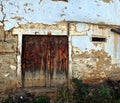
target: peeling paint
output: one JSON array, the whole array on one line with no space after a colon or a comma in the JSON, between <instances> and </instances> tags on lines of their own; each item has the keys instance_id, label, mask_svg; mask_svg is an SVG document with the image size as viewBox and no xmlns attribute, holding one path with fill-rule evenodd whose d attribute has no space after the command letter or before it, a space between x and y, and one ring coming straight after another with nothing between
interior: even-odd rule
<instances>
[{"instance_id":1,"label":"peeling paint","mask_svg":"<svg viewBox=\"0 0 120 103\"><path fill-rule=\"evenodd\" d=\"M99 16L101 15L97 14L98 17L101 17Z\"/></svg>"},{"instance_id":2,"label":"peeling paint","mask_svg":"<svg viewBox=\"0 0 120 103\"><path fill-rule=\"evenodd\" d=\"M113 2L113 0L103 0L103 2L108 3Z\"/></svg>"},{"instance_id":3,"label":"peeling paint","mask_svg":"<svg viewBox=\"0 0 120 103\"><path fill-rule=\"evenodd\" d=\"M61 18L63 16L65 16L65 14L61 14Z\"/></svg>"},{"instance_id":4,"label":"peeling paint","mask_svg":"<svg viewBox=\"0 0 120 103\"><path fill-rule=\"evenodd\" d=\"M113 27L116 25L109 25L109 26L104 22L102 22L102 21L97 24L88 23L82 22L69 22L61 21L63 22L59 22L52 24L50 24L28 22L25 24L19 24L19 26L14 28L9 31L6 31L6 41L4 42L0 42L0 57L1 55L0 63L1 71L6 69L6 71L1 75L3 76L8 73L10 73L9 77L13 79L17 78L18 79L14 81L20 82L21 80L20 75L21 77L21 60L22 40L22 35L47 35L50 31L52 35L64 35L68 36L69 40L68 45L69 43L69 58L70 76L85 80L83 81L91 83L94 82L96 83L101 82L107 79L108 78L116 79L120 79L120 35L117 34L110 31L112 26ZM96 43L91 41L92 36L104 37L108 40L105 42L100 43L98 42ZM18 17L12 18L15 19L20 20L18 15ZM65 10L65 6L61 8ZM70 8L68 7L67 6L66 10ZM3 35L0 35L2 39ZM15 37L16 33L18 35ZM70 24L68 26L67 22L68 23ZM16 78L15 74L16 75L18 76ZM2 28L4 32L4 30L2 27L1 30ZM29 72L28 75L30 74Z\"/></svg>"},{"instance_id":5,"label":"peeling paint","mask_svg":"<svg viewBox=\"0 0 120 103\"><path fill-rule=\"evenodd\" d=\"M111 58L106 52L102 50L98 51L93 50L86 52L81 51L79 48L75 47L73 47L73 52L72 56L73 62L73 77L81 78L86 82L101 82L99 81L104 80L108 78L111 78L111 73L116 69L117 69L113 63L112 65ZM120 69L117 70L120 71ZM117 77L120 78L120 76ZM80 75L82 76L79 76Z\"/></svg>"},{"instance_id":6,"label":"peeling paint","mask_svg":"<svg viewBox=\"0 0 120 103\"><path fill-rule=\"evenodd\" d=\"M83 79L85 83L86 82L92 83L93 82L101 82L109 78L114 79L119 78L120 80L120 76L118 75L120 71L119 61L120 55L119 57L120 52L117 52L120 50L118 45L120 44L118 41L119 38L120 40L120 36L111 32L110 31L111 26L108 27L104 22L100 22L97 26L97 24L95 25L80 23L71 23L70 26L70 34L72 37L72 67L73 77L78 77L76 78ZM103 42L92 42L90 38L93 36L98 37L105 37L107 41ZM118 74L113 73L114 70L118 71ZM116 75L117 77L114 76Z\"/></svg>"},{"instance_id":7,"label":"peeling paint","mask_svg":"<svg viewBox=\"0 0 120 103\"><path fill-rule=\"evenodd\" d=\"M33 3L30 3L33 1L19 1L11 0L13 1L8 0L4 0L4 1L1 0L3 5L2 9L3 9L5 15L6 13L5 22L4 20L5 30L8 30L14 27L16 27L20 24L24 24L28 22L36 22L48 24L53 24L57 22L64 21L62 20L69 21L74 21L89 22L94 23L105 22L105 24L110 24L118 25L120 24L119 19L119 14L120 16L119 9L119 1L117 0L113 1L114 0L100 0L102 1L96 0L91 0L90 2L84 1L80 1L78 0L74 2L75 1L69 0L54 0L56 1L51 0L47 1L48 0L37 0ZM21 17L25 19L22 19L22 20L14 18L15 17ZM2 21L2 18L0 14L0 21ZM61 16L61 14L66 14L63 16ZM115 6L117 8L114 8L114 4ZM1 15L3 12L0 13ZM48 14L51 13L51 15ZM109 2L109 6L108 4ZM42 3L42 7L41 5ZM98 6L99 4L99 8ZM112 2L112 5L111 3ZM23 16L24 14L24 17ZM117 16L114 16L115 15Z\"/></svg>"},{"instance_id":8,"label":"peeling paint","mask_svg":"<svg viewBox=\"0 0 120 103\"><path fill-rule=\"evenodd\" d=\"M28 6L28 3L25 3L24 6Z\"/></svg>"},{"instance_id":9,"label":"peeling paint","mask_svg":"<svg viewBox=\"0 0 120 103\"><path fill-rule=\"evenodd\" d=\"M105 22L98 22L97 24L101 25L105 25Z\"/></svg>"},{"instance_id":10,"label":"peeling paint","mask_svg":"<svg viewBox=\"0 0 120 103\"><path fill-rule=\"evenodd\" d=\"M10 68L15 71L16 70L16 66L12 65L10 65Z\"/></svg>"},{"instance_id":11,"label":"peeling paint","mask_svg":"<svg viewBox=\"0 0 120 103\"><path fill-rule=\"evenodd\" d=\"M64 9L67 9L66 5Z\"/></svg>"},{"instance_id":12,"label":"peeling paint","mask_svg":"<svg viewBox=\"0 0 120 103\"><path fill-rule=\"evenodd\" d=\"M62 21L60 22L59 22L55 24L49 25L50 24L36 23L32 23L20 24L18 28L25 29L29 29L27 28L31 29L35 29L33 28L37 29L41 30L39 29L43 30L42 29L46 30L44 29L49 30L58 30L67 31L66 22ZM62 26L61 27L61 25L62 25Z\"/></svg>"},{"instance_id":13,"label":"peeling paint","mask_svg":"<svg viewBox=\"0 0 120 103\"><path fill-rule=\"evenodd\" d=\"M14 19L20 21L25 18L21 17L14 16L16 17L11 17L11 19Z\"/></svg>"}]
</instances>

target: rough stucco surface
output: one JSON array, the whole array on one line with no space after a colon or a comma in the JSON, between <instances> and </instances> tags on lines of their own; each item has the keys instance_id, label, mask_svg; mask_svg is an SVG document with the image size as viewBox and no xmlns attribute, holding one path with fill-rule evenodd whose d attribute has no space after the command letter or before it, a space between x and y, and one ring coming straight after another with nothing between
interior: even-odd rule
<instances>
[{"instance_id":1,"label":"rough stucco surface","mask_svg":"<svg viewBox=\"0 0 120 103\"><path fill-rule=\"evenodd\" d=\"M47 30L48 32L52 30L55 30L53 31L58 30L65 31L66 33L67 29L67 25L66 22L62 21L60 22L59 22L56 24L51 24L50 26L50 24L36 23L28 23L19 25L18 29L27 29L31 30L29 29L34 30L34 29L41 30Z\"/></svg>"},{"instance_id":2,"label":"rough stucco surface","mask_svg":"<svg viewBox=\"0 0 120 103\"><path fill-rule=\"evenodd\" d=\"M73 47L73 52L72 56L73 60L72 64L73 76L73 77L77 78L82 79L86 82L94 83L95 82L102 82L104 80L109 79L107 78L114 79L118 79L119 81L120 77L120 68L117 67L111 63L111 57L104 51L103 50L99 51L92 50L87 52L83 52L78 49L79 48Z\"/></svg>"},{"instance_id":3,"label":"rough stucco surface","mask_svg":"<svg viewBox=\"0 0 120 103\"><path fill-rule=\"evenodd\" d=\"M21 64L19 64L21 56L21 52L20 49L22 49L22 45L20 45L22 39L21 39L19 34L23 35L24 31L27 34L32 33L33 36L37 31L37 34L47 35L48 32L50 32L54 35L68 35L69 32L69 52L70 66L69 64L70 77L73 77L81 79L88 83L96 83L101 82L109 78L112 79L120 79L120 35L111 32L110 29L115 26L108 26L104 24L116 25L120 25L120 19L119 21L120 15L120 0L75 0L77 1L72 0L68 0L68 2L64 2L64 0L20 0L22 1L16 0L0 0L0 39L0 92L9 89L19 87L21 86L21 79L18 80L18 77L21 73L20 68ZM90 38L95 35L104 37L108 40L104 43L93 43ZM59 22L61 21L76 21L89 22L90 24L81 23L70 23L70 27L68 31L66 22ZM18 34L18 36L13 35L10 28L14 28L13 31L15 30L14 34ZM92 23L96 23L97 25L91 24Z\"/></svg>"},{"instance_id":4,"label":"rough stucco surface","mask_svg":"<svg viewBox=\"0 0 120 103\"><path fill-rule=\"evenodd\" d=\"M105 26L89 24L80 23L76 24L77 23L71 23L70 28L70 32L72 40L72 71L73 77L81 79L83 79L85 83L86 82L92 83L97 82L101 82L109 78L112 79L120 79L120 49L118 45L120 45L120 43L117 39L118 39L120 40L120 38L119 34L114 33L110 32L110 26ZM91 39L92 36L99 37L105 37L107 41L103 42L92 42ZM118 38L116 39L114 38Z\"/></svg>"},{"instance_id":5,"label":"rough stucco surface","mask_svg":"<svg viewBox=\"0 0 120 103\"><path fill-rule=\"evenodd\" d=\"M97 83L107 79L107 78L116 79L120 79L120 61L119 63L120 57L120 52L119 44L120 46L119 40L120 36L117 34L110 31L111 26L100 25L100 24L96 25L83 23L70 23L69 32L69 49L70 69L70 74L72 74L72 77L78 78L84 80L84 82L93 83ZM18 41L20 41L19 38L20 32L22 36L22 34L26 33L26 35L30 33L34 34L37 30L38 34L36 35L47 35L48 31L55 35L61 35L66 34L67 36L67 26L68 26L66 22L62 22L52 25L43 24L37 23L28 23L24 25L20 25L19 27L12 30L14 32L8 31L4 32L4 31L2 27L0 34L2 40L0 42L0 58L1 56L0 63L0 74L1 72L0 79L0 88L2 89L3 85L7 86L5 88L20 86L18 83L19 81L17 80L18 76L18 72L20 75L21 73L19 70L17 73L18 67L18 60L17 56L21 56L20 51L18 47L22 46L23 45L19 45ZM95 35L106 37L107 39L108 40L104 43L93 43L90 38ZM18 33L18 37L14 35ZM118 40L116 41L115 37L116 38L117 36ZM4 37L4 33L6 34L6 37ZM78 40L79 41L81 42L79 44ZM74 42L74 38L75 36L75 40Z\"/></svg>"},{"instance_id":6,"label":"rough stucco surface","mask_svg":"<svg viewBox=\"0 0 120 103\"><path fill-rule=\"evenodd\" d=\"M109 3L113 1L114 0L103 0L103 2Z\"/></svg>"},{"instance_id":7,"label":"rough stucco surface","mask_svg":"<svg viewBox=\"0 0 120 103\"><path fill-rule=\"evenodd\" d=\"M4 31L2 25L0 28L0 38L1 36L0 41L0 92L10 88L16 85L16 77L17 61L16 63L17 59L16 57L17 53L17 38L16 36L12 36L12 33L9 31L4 32L6 31Z\"/></svg>"}]
</instances>

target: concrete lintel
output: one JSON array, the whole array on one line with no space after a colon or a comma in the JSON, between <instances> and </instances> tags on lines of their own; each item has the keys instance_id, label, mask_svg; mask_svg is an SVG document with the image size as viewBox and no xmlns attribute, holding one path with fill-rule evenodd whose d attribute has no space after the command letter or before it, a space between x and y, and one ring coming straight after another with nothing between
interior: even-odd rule
<instances>
[{"instance_id":1,"label":"concrete lintel","mask_svg":"<svg viewBox=\"0 0 120 103\"><path fill-rule=\"evenodd\" d=\"M35 29L24 29L17 28L13 29L13 35L19 35L17 34L22 35L36 35L37 32L37 35L47 35L49 31L50 32L51 32L52 35L67 35L67 31L58 30L54 30L54 29L49 30L41 29L43 30Z\"/></svg>"}]
</instances>

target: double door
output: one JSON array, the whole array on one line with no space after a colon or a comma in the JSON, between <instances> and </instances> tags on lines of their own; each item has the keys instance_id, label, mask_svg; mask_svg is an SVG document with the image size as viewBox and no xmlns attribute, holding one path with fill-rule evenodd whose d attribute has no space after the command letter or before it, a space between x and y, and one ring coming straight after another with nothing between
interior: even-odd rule
<instances>
[{"instance_id":1,"label":"double door","mask_svg":"<svg viewBox=\"0 0 120 103\"><path fill-rule=\"evenodd\" d=\"M41 35L43 36L37 35L32 36L28 35L23 35L22 48L22 86L25 87L32 87L36 86L49 87L57 87L62 85L68 81L68 37L66 36L57 36Z\"/></svg>"}]
</instances>

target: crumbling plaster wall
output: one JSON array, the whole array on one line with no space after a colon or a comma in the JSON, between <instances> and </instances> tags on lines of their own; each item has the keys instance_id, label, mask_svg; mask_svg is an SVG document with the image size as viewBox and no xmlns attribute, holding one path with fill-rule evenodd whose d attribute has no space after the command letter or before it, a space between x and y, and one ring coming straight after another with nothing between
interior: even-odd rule
<instances>
[{"instance_id":1,"label":"crumbling plaster wall","mask_svg":"<svg viewBox=\"0 0 120 103\"><path fill-rule=\"evenodd\" d=\"M31 0L27 1L23 0L24 1L8 0L0 0L0 58L0 91L4 91L4 89L14 88L20 86L21 86L21 65L22 43L22 35L25 34L35 35L35 31L37 35L47 35L48 32L50 32L54 35L68 35L69 41L69 80L73 77L78 77L76 78L82 79L86 82L99 82L104 80L108 78L116 79L120 79L120 35L117 34L110 31L112 27L104 24L104 23L109 24L118 25L119 27L120 21L119 19L120 15L120 5L119 7L120 1L118 0L89 0L68 0L68 2L63 2L61 1L55 2L55 0L35 0L37 1ZM104 43L94 43L90 40L92 35L103 36L107 38L107 41ZM61 21L75 21L90 22L88 23L70 23L69 28L66 22L59 22ZM45 22L47 24L41 24ZM97 24L90 24L95 23Z\"/></svg>"},{"instance_id":2,"label":"crumbling plaster wall","mask_svg":"<svg viewBox=\"0 0 120 103\"><path fill-rule=\"evenodd\" d=\"M17 61L16 63L17 59L16 57L17 55L17 37L12 35L11 29L10 31L4 31L4 27L2 26L0 26L0 92L10 88L16 85L15 80L16 82L16 77Z\"/></svg>"},{"instance_id":3,"label":"crumbling plaster wall","mask_svg":"<svg viewBox=\"0 0 120 103\"><path fill-rule=\"evenodd\" d=\"M118 34L111 32L111 28L117 27L115 26L106 25L101 23L100 24L82 23L81 23L59 22L59 23L52 25L43 24L35 23L28 23L24 25L21 25L17 28L13 29L13 34L18 34L18 50L20 54L18 56L18 75L21 74L21 55L22 43L21 45L22 40L22 36L23 34L28 35L28 34L32 35L36 35L35 32L37 32L37 35L47 35L48 32L51 32L53 36L54 35L68 35L69 41L69 72L70 78L75 77L76 78L82 79L86 82L98 82L108 79L106 78L116 79L120 79L119 72L120 74L120 38L119 34ZM92 42L91 37L92 39L92 36L98 37L102 37L106 38L106 41L104 42ZM69 25L66 24L70 23L69 24Z\"/></svg>"},{"instance_id":4,"label":"crumbling plaster wall","mask_svg":"<svg viewBox=\"0 0 120 103\"><path fill-rule=\"evenodd\" d=\"M120 79L120 35L112 32L109 30L113 27L111 26L106 26L103 24L95 24L77 23L71 23L70 26L70 31L72 50L72 73L73 77L81 79L85 80L83 81L92 83L95 82L100 82L109 78L112 79ZM97 37L105 37L107 41L103 42L94 42L90 39L94 36Z\"/></svg>"},{"instance_id":5,"label":"crumbling plaster wall","mask_svg":"<svg viewBox=\"0 0 120 103\"><path fill-rule=\"evenodd\" d=\"M120 79L120 35L112 32L109 30L115 26L107 26L103 24L99 24L81 23L70 23L69 21L69 26L67 22L59 22L59 23L51 25L36 23L28 23L23 25L19 25L19 27L13 29L5 32L2 26L0 28L0 38L1 36L0 45L0 71L1 75L0 76L0 80L1 84L0 85L0 89L3 90L3 87L7 88L12 87L16 87L21 86L21 65L22 45L22 35L48 35L46 34L51 31L52 35L64 35L68 36L69 42L69 79L73 77L77 78L82 79L86 82L100 82L107 79L107 78L116 79ZM91 39L92 36L102 37L106 37L106 41L101 43L96 42L92 42Z\"/></svg>"},{"instance_id":6,"label":"crumbling plaster wall","mask_svg":"<svg viewBox=\"0 0 120 103\"><path fill-rule=\"evenodd\" d=\"M66 0L68 2L64 2L65 0L20 0L22 1L16 0L0 0L0 25L5 25L5 29L8 30L14 27L18 27L20 23L21 24L25 24L29 22L38 23L38 22L41 23L51 24L65 20L68 21L79 21L90 22L94 23L105 22L106 24L110 24L119 25L120 23L120 19L119 21L120 15L120 1L118 0L74 0ZM3 22L4 20L4 24Z\"/></svg>"}]
</instances>

